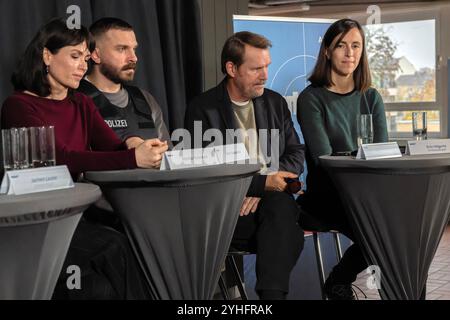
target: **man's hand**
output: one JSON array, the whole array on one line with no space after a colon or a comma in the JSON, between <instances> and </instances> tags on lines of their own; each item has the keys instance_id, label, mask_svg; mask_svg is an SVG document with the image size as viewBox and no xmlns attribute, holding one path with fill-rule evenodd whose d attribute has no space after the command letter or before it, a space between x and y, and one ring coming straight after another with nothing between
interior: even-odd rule
<instances>
[{"instance_id":1,"label":"man's hand","mask_svg":"<svg viewBox=\"0 0 450 320\"><path fill-rule=\"evenodd\" d=\"M295 174L290 172L284 171L279 171L274 174L268 175L266 180L265 189L265 190L270 191L275 191L282 192L286 190L287 184L285 180L285 178L290 178L295 179L299 176Z\"/></svg>"},{"instance_id":2,"label":"man's hand","mask_svg":"<svg viewBox=\"0 0 450 320\"><path fill-rule=\"evenodd\" d=\"M259 202L261 199L262 198L254 197L245 197L240 211L240 216L247 216L248 214L256 212Z\"/></svg>"},{"instance_id":3,"label":"man's hand","mask_svg":"<svg viewBox=\"0 0 450 320\"><path fill-rule=\"evenodd\" d=\"M158 139L149 139L138 145L135 151L136 156L136 160L138 167L143 168L159 168L160 166L163 154L168 150L168 146L167 142L162 142Z\"/></svg>"},{"instance_id":4,"label":"man's hand","mask_svg":"<svg viewBox=\"0 0 450 320\"><path fill-rule=\"evenodd\" d=\"M146 140L141 139L143 138L137 137L129 137L125 142L126 144L128 149L136 148Z\"/></svg>"}]
</instances>

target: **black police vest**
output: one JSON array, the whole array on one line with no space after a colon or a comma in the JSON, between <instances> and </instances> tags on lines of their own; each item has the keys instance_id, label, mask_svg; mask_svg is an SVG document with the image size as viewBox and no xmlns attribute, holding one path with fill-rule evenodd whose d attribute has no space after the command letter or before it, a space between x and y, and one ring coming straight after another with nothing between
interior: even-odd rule
<instances>
[{"instance_id":1,"label":"black police vest","mask_svg":"<svg viewBox=\"0 0 450 320\"><path fill-rule=\"evenodd\" d=\"M84 79L80 84L79 91L91 97L105 121L114 131L121 140L131 136L138 136L144 139L158 138L158 135L152 115L151 109L140 89L136 87L124 85L124 89L128 91L129 99L127 107L123 108L117 106L111 103L106 96L93 85Z\"/></svg>"}]
</instances>

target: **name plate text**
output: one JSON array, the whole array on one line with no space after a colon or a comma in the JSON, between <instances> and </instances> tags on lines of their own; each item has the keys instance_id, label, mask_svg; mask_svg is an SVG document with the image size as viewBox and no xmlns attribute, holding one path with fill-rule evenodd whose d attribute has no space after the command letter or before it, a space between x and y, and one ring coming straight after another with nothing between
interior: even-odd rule
<instances>
[{"instance_id":1,"label":"name plate text","mask_svg":"<svg viewBox=\"0 0 450 320\"><path fill-rule=\"evenodd\" d=\"M0 194L16 195L20 195L62 189L73 188L74 184L68 169L64 164L63 166L57 166L7 171L5 172L0 189Z\"/></svg>"},{"instance_id":2,"label":"name plate text","mask_svg":"<svg viewBox=\"0 0 450 320\"><path fill-rule=\"evenodd\" d=\"M450 139L433 139L429 140L420 140L416 141L416 140L407 142L405 154L410 155L418 155L435 154L439 154L450 153Z\"/></svg>"},{"instance_id":3,"label":"name plate text","mask_svg":"<svg viewBox=\"0 0 450 320\"><path fill-rule=\"evenodd\" d=\"M402 157L402 155L397 142L391 142L387 143L380 143L366 144L362 144L358 151L356 158L357 159L371 160L376 159L380 159L393 158Z\"/></svg>"}]
</instances>

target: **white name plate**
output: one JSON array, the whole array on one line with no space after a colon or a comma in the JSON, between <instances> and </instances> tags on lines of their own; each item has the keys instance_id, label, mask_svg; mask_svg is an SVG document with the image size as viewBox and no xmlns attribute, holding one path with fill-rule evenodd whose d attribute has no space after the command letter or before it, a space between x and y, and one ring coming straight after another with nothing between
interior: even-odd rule
<instances>
[{"instance_id":1,"label":"white name plate","mask_svg":"<svg viewBox=\"0 0 450 320\"><path fill-rule=\"evenodd\" d=\"M61 166L57 166L27 169L6 171L4 175L0 189L0 193L11 195L20 195L41 192L61 189L65 189L74 187L74 183L66 165Z\"/></svg>"},{"instance_id":2,"label":"white name plate","mask_svg":"<svg viewBox=\"0 0 450 320\"><path fill-rule=\"evenodd\" d=\"M405 154L410 155L416 155L437 154L450 153L450 139L432 139L430 140L423 140L415 141L417 140L407 142Z\"/></svg>"},{"instance_id":3,"label":"white name plate","mask_svg":"<svg viewBox=\"0 0 450 320\"><path fill-rule=\"evenodd\" d=\"M356 158L359 159L371 160L376 159L380 159L393 158L402 157L402 155L397 142L391 142L387 143L362 144L358 151Z\"/></svg>"},{"instance_id":4,"label":"white name plate","mask_svg":"<svg viewBox=\"0 0 450 320\"><path fill-rule=\"evenodd\" d=\"M247 151L243 143L232 144L213 147L193 149L175 150L166 152L163 157L161 164L160 170L171 170L197 167L217 165L228 163L245 163L249 158Z\"/></svg>"}]
</instances>

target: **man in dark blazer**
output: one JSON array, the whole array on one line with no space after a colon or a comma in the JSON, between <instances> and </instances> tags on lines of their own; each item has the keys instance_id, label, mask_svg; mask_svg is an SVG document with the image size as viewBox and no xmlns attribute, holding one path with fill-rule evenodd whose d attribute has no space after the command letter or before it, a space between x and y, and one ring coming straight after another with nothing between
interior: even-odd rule
<instances>
[{"instance_id":1,"label":"man in dark blazer","mask_svg":"<svg viewBox=\"0 0 450 320\"><path fill-rule=\"evenodd\" d=\"M226 77L218 86L193 99L186 110L185 125L191 134L191 139L198 141L199 137L194 137L195 127L201 124L202 134L209 129L218 129L222 133L223 143L229 141L230 129L239 129L243 141L252 158L256 158L262 167L261 173L254 177L242 205L232 244L236 248L256 253L256 272L257 278L256 291L261 299L285 299L289 289L289 276L303 248L304 240L303 231L297 223L299 211L293 196L288 190L287 179L296 179L303 170L304 156L304 145L300 144L298 137L294 129L287 103L281 95L264 87L268 77L268 67L270 63L270 41L259 35L248 32L239 32L230 37L225 43L222 53L222 70ZM272 150L270 163L265 163L266 158L262 157L262 150ZM278 128L279 139L269 140L262 137L272 137L270 132ZM256 133L257 147L252 146L251 130ZM203 147L211 142L204 142ZM255 151L252 157L251 150ZM267 134L263 135L265 129Z\"/></svg>"}]
</instances>

